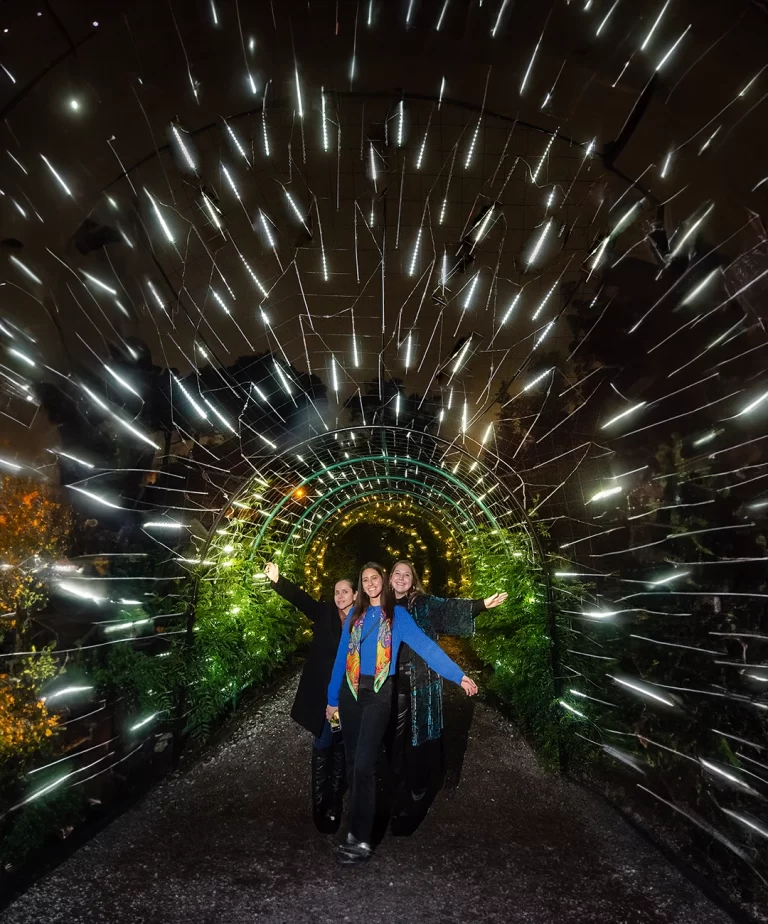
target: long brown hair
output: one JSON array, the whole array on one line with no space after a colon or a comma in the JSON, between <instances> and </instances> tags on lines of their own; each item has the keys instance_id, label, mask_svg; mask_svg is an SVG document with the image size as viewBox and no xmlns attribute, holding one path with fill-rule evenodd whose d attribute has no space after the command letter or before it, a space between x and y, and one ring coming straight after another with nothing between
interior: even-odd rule
<instances>
[{"instance_id":1,"label":"long brown hair","mask_svg":"<svg viewBox=\"0 0 768 924\"><path fill-rule=\"evenodd\" d=\"M371 605L368 595L363 589L362 579L365 570L374 569L382 578L382 591L380 603L383 615L391 627L393 621L395 600L389 582L388 575L382 566L375 562L367 562L360 570L357 585L357 599L351 614L350 630L355 628L358 622L364 618L367 608Z\"/></svg>"},{"instance_id":2,"label":"long brown hair","mask_svg":"<svg viewBox=\"0 0 768 924\"><path fill-rule=\"evenodd\" d=\"M390 576L398 565L404 565L410 568L413 580L412 585L405 597L406 601L411 602L416 596L426 594L426 591L420 578L413 564L407 560L398 560L393 565L390 571Z\"/></svg>"}]
</instances>

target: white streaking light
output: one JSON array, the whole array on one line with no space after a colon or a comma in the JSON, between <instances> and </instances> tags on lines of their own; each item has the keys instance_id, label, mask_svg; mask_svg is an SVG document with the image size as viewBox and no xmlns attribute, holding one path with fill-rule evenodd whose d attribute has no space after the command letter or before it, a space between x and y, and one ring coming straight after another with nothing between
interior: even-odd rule
<instances>
[{"instance_id":1,"label":"white streaking light","mask_svg":"<svg viewBox=\"0 0 768 924\"><path fill-rule=\"evenodd\" d=\"M465 310L469 308L471 304L474 294L476 288L479 280L480 272L479 270L475 275L469 287L468 293L465 299L463 306Z\"/></svg>"},{"instance_id":2,"label":"white streaking light","mask_svg":"<svg viewBox=\"0 0 768 924\"><path fill-rule=\"evenodd\" d=\"M662 68L684 38L691 27L690 23L683 32L673 44L662 58L655 69L658 73Z\"/></svg>"},{"instance_id":3,"label":"white streaking light","mask_svg":"<svg viewBox=\"0 0 768 924\"><path fill-rule=\"evenodd\" d=\"M103 364L106 370L120 386L140 399L141 399L141 395L118 373L107 364Z\"/></svg>"},{"instance_id":4,"label":"white streaking light","mask_svg":"<svg viewBox=\"0 0 768 924\"><path fill-rule=\"evenodd\" d=\"M502 0L495 23L491 31L491 37L495 37L503 16L505 10L508 4L509 0Z\"/></svg>"},{"instance_id":5,"label":"white streaking light","mask_svg":"<svg viewBox=\"0 0 768 924\"><path fill-rule=\"evenodd\" d=\"M481 119L479 119L475 129L467 154L465 161L465 169L468 169L472 160L480 129Z\"/></svg>"},{"instance_id":6,"label":"white streaking light","mask_svg":"<svg viewBox=\"0 0 768 924\"><path fill-rule=\"evenodd\" d=\"M670 0L666 0L659 14L650 29L640 48L641 51L645 50L666 11L667 7L669 6Z\"/></svg>"},{"instance_id":7,"label":"white streaking light","mask_svg":"<svg viewBox=\"0 0 768 924\"><path fill-rule=\"evenodd\" d=\"M173 378L176 384L185 396L196 413L202 418L207 419L208 417L207 413L194 399L179 379L174 374Z\"/></svg>"},{"instance_id":8,"label":"white streaking light","mask_svg":"<svg viewBox=\"0 0 768 924\"><path fill-rule=\"evenodd\" d=\"M510 304L505 315L502 320L500 326L503 326L508 320L511 316L520 298L522 293L518 292Z\"/></svg>"},{"instance_id":9,"label":"white streaking light","mask_svg":"<svg viewBox=\"0 0 768 924\"><path fill-rule=\"evenodd\" d=\"M754 400L736 415L737 417L749 413L765 401L768 397L768 390Z\"/></svg>"},{"instance_id":10,"label":"white streaking light","mask_svg":"<svg viewBox=\"0 0 768 924\"><path fill-rule=\"evenodd\" d=\"M552 219L549 219L543 229L529 257L526 262L529 268L535 261L549 231L552 226Z\"/></svg>"},{"instance_id":11,"label":"white streaking light","mask_svg":"<svg viewBox=\"0 0 768 924\"><path fill-rule=\"evenodd\" d=\"M421 226L418 231L416 240L409 269L409 275L412 276L415 274L417 262L421 244L422 230Z\"/></svg>"},{"instance_id":12,"label":"white streaking light","mask_svg":"<svg viewBox=\"0 0 768 924\"><path fill-rule=\"evenodd\" d=\"M46 156L41 154L40 156L45 163L49 170L64 190L70 197L74 198L73 194L63 179L53 166Z\"/></svg>"},{"instance_id":13,"label":"white streaking light","mask_svg":"<svg viewBox=\"0 0 768 924\"><path fill-rule=\"evenodd\" d=\"M303 105L300 82L299 77L298 70L296 67L295 72L295 80L297 100L297 106L299 118L303 118L304 114Z\"/></svg>"},{"instance_id":14,"label":"white streaking light","mask_svg":"<svg viewBox=\"0 0 768 924\"><path fill-rule=\"evenodd\" d=\"M172 128L172 132L177 142L187 165L192 172L197 172L197 166L191 152L186 145L179 129L174 123L171 127Z\"/></svg>"},{"instance_id":15,"label":"white streaking light","mask_svg":"<svg viewBox=\"0 0 768 924\"><path fill-rule=\"evenodd\" d=\"M598 37L603 30L618 5L621 0L616 0L608 11L603 19L600 23L596 31L596 37Z\"/></svg>"},{"instance_id":16,"label":"white streaking light","mask_svg":"<svg viewBox=\"0 0 768 924\"><path fill-rule=\"evenodd\" d=\"M16 266L35 283L39 285L43 284L42 280L35 274L20 260L11 254L8 260Z\"/></svg>"},{"instance_id":17,"label":"white streaking light","mask_svg":"<svg viewBox=\"0 0 768 924\"><path fill-rule=\"evenodd\" d=\"M446 12L449 4L450 0L444 0L443 6L436 26L436 31L440 31L443 21Z\"/></svg>"},{"instance_id":18,"label":"white streaking light","mask_svg":"<svg viewBox=\"0 0 768 924\"><path fill-rule=\"evenodd\" d=\"M688 240L695 232L712 211L715 207L713 202L698 219L692 223L686 232L682 236L679 242L674 247L671 252L670 257L675 257L680 251Z\"/></svg>"},{"instance_id":19,"label":"white streaking light","mask_svg":"<svg viewBox=\"0 0 768 924\"><path fill-rule=\"evenodd\" d=\"M699 283L682 299L681 304L682 305L688 304L698 296L703 290L716 276L720 274L720 267L710 272L700 283Z\"/></svg>"},{"instance_id":20,"label":"white streaking light","mask_svg":"<svg viewBox=\"0 0 768 924\"><path fill-rule=\"evenodd\" d=\"M586 503L590 503L621 493L624 489L620 486L613 486L613 487L601 490L591 497Z\"/></svg>"},{"instance_id":21,"label":"white streaking light","mask_svg":"<svg viewBox=\"0 0 768 924\"><path fill-rule=\"evenodd\" d=\"M683 572L676 572L666 575L661 578L648 582L652 586L657 586L670 583L672 581L677 580L690 574L687 570Z\"/></svg>"},{"instance_id":22,"label":"white streaking light","mask_svg":"<svg viewBox=\"0 0 768 924\"><path fill-rule=\"evenodd\" d=\"M522 392L526 392L533 388L547 376L548 376L553 369L549 368L537 376L526 385L522 390Z\"/></svg>"},{"instance_id":23,"label":"white streaking light","mask_svg":"<svg viewBox=\"0 0 768 924\"><path fill-rule=\"evenodd\" d=\"M620 420L645 406L648 403L644 401L638 403L616 415L601 426L601 429L605 429Z\"/></svg>"},{"instance_id":24,"label":"white streaking light","mask_svg":"<svg viewBox=\"0 0 768 924\"><path fill-rule=\"evenodd\" d=\"M148 197L152 206L154 212L169 243L174 243L175 240L170 228L164 218L155 199L145 186L144 191Z\"/></svg>"},{"instance_id":25,"label":"white streaking light","mask_svg":"<svg viewBox=\"0 0 768 924\"><path fill-rule=\"evenodd\" d=\"M33 360L17 349L12 347L8 347L8 352L24 362L27 365L35 369L36 364Z\"/></svg>"},{"instance_id":26,"label":"white streaking light","mask_svg":"<svg viewBox=\"0 0 768 924\"><path fill-rule=\"evenodd\" d=\"M118 294L117 290L111 287L92 275L84 271L80 271L85 278L98 287L114 296Z\"/></svg>"},{"instance_id":27,"label":"white streaking light","mask_svg":"<svg viewBox=\"0 0 768 924\"><path fill-rule=\"evenodd\" d=\"M322 127L323 149L326 153L329 149L329 141L327 127L326 102L326 96L323 88L321 86L321 111Z\"/></svg>"}]
</instances>

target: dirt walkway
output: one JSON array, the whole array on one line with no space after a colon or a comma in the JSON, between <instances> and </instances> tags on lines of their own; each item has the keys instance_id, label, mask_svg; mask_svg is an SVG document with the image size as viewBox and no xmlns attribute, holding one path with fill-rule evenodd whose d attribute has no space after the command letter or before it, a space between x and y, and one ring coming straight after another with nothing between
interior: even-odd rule
<instances>
[{"instance_id":1,"label":"dirt walkway","mask_svg":"<svg viewBox=\"0 0 768 924\"><path fill-rule=\"evenodd\" d=\"M5 924L220 924L349 922L412 924L423 922L532 922L724 924L730 920L629 829L609 808L578 788L540 770L530 750L493 708L479 700L474 710L459 786L440 793L423 825L409 838L386 837L368 866L339 868L332 854L333 840L316 834L309 816L309 739L287 716L297 679L292 678L270 700L240 717L233 734L205 760L176 778L167 781L16 902L0 919ZM448 708L467 708L451 699Z\"/></svg>"}]
</instances>

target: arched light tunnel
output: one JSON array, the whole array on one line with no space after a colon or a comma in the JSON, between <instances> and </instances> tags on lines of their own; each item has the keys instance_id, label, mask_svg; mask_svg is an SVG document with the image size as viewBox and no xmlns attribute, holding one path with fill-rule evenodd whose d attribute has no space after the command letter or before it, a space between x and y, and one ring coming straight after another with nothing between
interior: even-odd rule
<instances>
[{"instance_id":1,"label":"arched light tunnel","mask_svg":"<svg viewBox=\"0 0 768 924\"><path fill-rule=\"evenodd\" d=\"M479 596L505 588L510 604L480 618L473 644L497 698L545 760L598 789L746 907L765 892L768 789L766 759L765 415L766 181L759 90L764 83L763 4L731 5L681 1L654 10L619 3L435 2L240 4L237 15L218 0L179 15L139 0L122 14L115 5L82 22L62 53L66 24L54 15L35 16L34 56L11 44L3 53L8 180L2 189L4 303L0 311L1 436L0 587L5 634L2 728L25 730L24 748L9 749L2 834L17 852L37 806L61 807L58 830L78 826L83 803L108 803L127 779L160 776L193 740L210 737L249 689L259 690L307 639L307 625L269 590L260 574L270 558L316 595L368 557L415 558L435 593Z\"/></svg>"},{"instance_id":2,"label":"arched light tunnel","mask_svg":"<svg viewBox=\"0 0 768 924\"><path fill-rule=\"evenodd\" d=\"M233 562L242 562L244 583L264 586L263 563L271 558L295 575L316 597L328 596L339 577L353 576L366 561L380 559L386 568L401 556L421 565L427 587L436 594L484 596L506 588L503 568L494 578L477 570L485 554L492 555L495 562L506 560L515 572L524 568L541 604L536 614L541 637L549 643L539 649L540 671L550 674L552 692L560 691L558 632L550 578L551 565L545 554L542 534L519 499L526 486L514 469L493 454L486 454L481 443L451 441L404 427L356 426L328 432L288 445L282 452L248 459L222 488L221 511L206 533L201 532L194 552L185 558L199 580L231 590ZM381 527L389 531L396 548L377 538ZM366 531L357 542L354 533L362 528Z\"/></svg>"}]
</instances>

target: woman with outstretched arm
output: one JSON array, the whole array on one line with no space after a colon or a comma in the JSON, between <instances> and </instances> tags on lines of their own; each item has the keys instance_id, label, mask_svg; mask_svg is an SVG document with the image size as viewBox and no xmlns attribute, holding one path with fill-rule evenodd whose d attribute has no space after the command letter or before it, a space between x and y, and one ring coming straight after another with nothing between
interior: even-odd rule
<instances>
[{"instance_id":1,"label":"woman with outstretched arm","mask_svg":"<svg viewBox=\"0 0 768 924\"><path fill-rule=\"evenodd\" d=\"M306 615L312 624L313 636L291 712L291 717L314 736L311 763L311 785L313 820L320 833L335 833L339 826L346 778L345 755L341 732L332 728L325 715L326 692L343 626L356 598L356 591L350 579L336 581L333 601L317 601L297 585L281 576L277 565L269 562L264 570L273 590Z\"/></svg>"},{"instance_id":2,"label":"woman with outstretched arm","mask_svg":"<svg viewBox=\"0 0 768 924\"><path fill-rule=\"evenodd\" d=\"M399 653L393 719L395 726L391 733L390 756L391 767L406 800L422 800L428 788L432 766L439 762L443 723L442 678L434 672L422 657L408 645L402 645ZM486 610L497 607L507 600L507 593L495 593L484 599L443 598L427 593L413 564L405 559L395 562L390 572L390 582L396 602L408 610L418 627L434 641L441 635L464 637L473 636L476 617ZM393 832L398 833L398 816L393 819Z\"/></svg>"},{"instance_id":3,"label":"woman with outstretched arm","mask_svg":"<svg viewBox=\"0 0 768 924\"><path fill-rule=\"evenodd\" d=\"M376 781L375 770L378 752L390 719L393 690L392 678L396 671L398 650L404 642L420 654L436 673L462 687L469 696L477 693L477 686L442 650L417 627L407 610L395 604L384 570L377 563L369 563L361 569L357 602L344 625L328 689L326 715L329 720L338 711L344 735L350 789L348 834L345 842L339 846L339 861L349 864L367 861L372 853L371 836L375 812Z\"/></svg>"}]
</instances>

